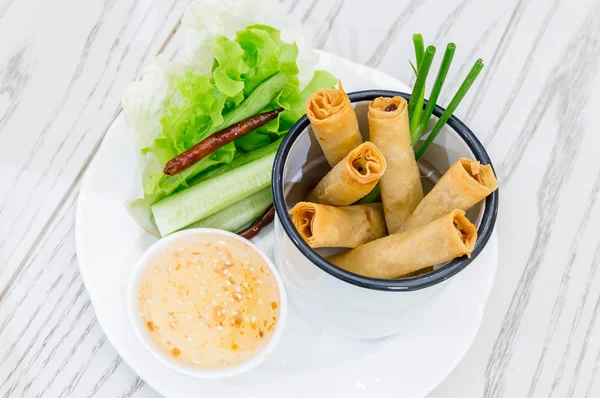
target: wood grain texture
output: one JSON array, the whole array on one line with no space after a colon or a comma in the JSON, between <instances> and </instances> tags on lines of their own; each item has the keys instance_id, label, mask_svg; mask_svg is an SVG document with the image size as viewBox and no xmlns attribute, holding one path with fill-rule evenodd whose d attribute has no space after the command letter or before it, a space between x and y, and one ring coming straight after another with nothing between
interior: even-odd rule
<instances>
[{"instance_id":1,"label":"wood grain texture","mask_svg":"<svg viewBox=\"0 0 600 398\"><path fill-rule=\"evenodd\" d=\"M457 368L430 397L599 397L600 389L600 163L597 159L600 142L597 114L600 104L600 1L596 0L461 0L439 1L281 0L282 6L302 22L314 46L381 69L407 83L415 80L407 61L413 58L411 36L416 31L441 49L449 39L457 44L457 52L441 102L446 103L477 57L485 59L484 72L457 112L485 144L495 165L501 185L499 231L501 252L496 282L478 338ZM78 272L74 243L74 210L80 179L118 110L122 88L137 75L146 58L162 49L173 55L180 49L176 28L186 1L166 2L143 0L77 2L70 0L53 1L53 6L38 0L10 0L0 4L0 34L11 39L0 51L0 172L3 178L0 202L0 397L33 397L147 397L158 396L138 378L116 354L101 331ZM79 17L65 18L64 9Z\"/></svg>"},{"instance_id":2,"label":"wood grain texture","mask_svg":"<svg viewBox=\"0 0 600 398\"><path fill-rule=\"evenodd\" d=\"M0 33L6 37L14 37L9 46L4 47L0 59L3 72L0 83L0 154L3 182L0 192L0 286L9 285L43 235L61 203L73 190L74 185L98 147L105 132L120 109L120 96L126 84L136 76L149 55L156 53L168 36L185 8L186 2L120 1L73 2L64 0L54 3L40 2L32 15L29 10L31 6L24 2L12 4L0 22ZM66 19L58 10L67 9L81 17ZM25 32L20 18L29 20L27 26L40 26Z\"/></svg>"}]
</instances>

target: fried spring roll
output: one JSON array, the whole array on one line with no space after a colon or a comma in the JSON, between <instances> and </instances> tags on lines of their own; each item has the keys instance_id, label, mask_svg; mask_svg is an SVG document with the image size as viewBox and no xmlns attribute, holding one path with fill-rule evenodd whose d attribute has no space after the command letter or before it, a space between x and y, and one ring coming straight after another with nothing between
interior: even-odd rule
<instances>
[{"instance_id":1,"label":"fried spring roll","mask_svg":"<svg viewBox=\"0 0 600 398\"><path fill-rule=\"evenodd\" d=\"M317 185L307 196L306 201L315 203L326 204L334 206L347 206L359 200L372 190L386 170L386 161L382 154L374 144L370 142L365 142L347 154L345 158L338 163L333 168Z\"/></svg>"},{"instance_id":2,"label":"fried spring roll","mask_svg":"<svg viewBox=\"0 0 600 398\"><path fill-rule=\"evenodd\" d=\"M384 279L394 279L432 265L443 263L464 255L470 256L477 238L477 229L465 216L464 210L455 210L427 224L412 230L398 233L367 243L347 252L329 257L328 261L351 272L369 277Z\"/></svg>"},{"instance_id":3,"label":"fried spring roll","mask_svg":"<svg viewBox=\"0 0 600 398\"><path fill-rule=\"evenodd\" d=\"M410 216L423 197L423 193L419 171L415 158L410 136L407 103L402 97L385 98L381 97L371 101L368 112L368 118L370 133L370 140L382 151L387 163L387 169L385 175L381 178L380 185L382 201L388 230L390 234L396 232L404 221Z\"/></svg>"},{"instance_id":4,"label":"fried spring roll","mask_svg":"<svg viewBox=\"0 0 600 398\"><path fill-rule=\"evenodd\" d=\"M386 226L381 203L376 203L365 205L358 205L342 207L336 207L306 202L299 202L290 211L293 223L302 237L311 248L336 247L353 248L376 239L386 236Z\"/></svg>"},{"instance_id":5,"label":"fried spring roll","mask_svg":"<svg viewBox=\"0 0 600 398\"><path fill-rule=\"evenodd\" d=\"M490 165L481 165L478 161L462 158L451 166L434 187L419 204L413 213L400 227L400 231L407 231L428 223L455 209L467 210L497 189L498 183Z\"/></svg>"},{"instance_id":6,"label":"fried spring roll","mask_svg":"<svg viewBox=\"0 0 600 398\"><path fill-rule=\"evenodd\" d=\"M359 129L357 118L350 101L342 86L341 81L338 81L338 89L326 89L318 91L309 97L306 104L306 113L311 123L313 132L319 143L329 164L333 167L347 155L350 151L354 149L363 142Z\"/></svg>"}]
</instances>

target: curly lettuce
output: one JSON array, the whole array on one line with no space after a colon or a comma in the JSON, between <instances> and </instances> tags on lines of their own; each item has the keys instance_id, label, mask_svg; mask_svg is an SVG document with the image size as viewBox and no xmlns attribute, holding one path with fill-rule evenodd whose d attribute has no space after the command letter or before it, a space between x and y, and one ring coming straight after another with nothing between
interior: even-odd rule
<instances>
[{"instance_id":1,"label":"curly lettuce","mask_svg":"<svg viewBox=\"0 0 600 398\"><path fill-rule=\"evenodd\" d=\"M196 0L191 3L183 17L185 37L182 59L173 62L159 55L144 71L141 80L131 83L124 94L122 102L126 122L135 133L140 150L138 154L143 195L133 202L141 208L129 208L135 212L173 193L184 189L215 168L232 162L237 156L266 146L279 139L304 113L304 104L309 94L319 89L334 86L336 81L328 72L313 70L316 58L302 34L299 24L282 12L276 4L263 0ZM164 175L163 168L166 162L213 133L253 115L280 107L285 109L277 118L253 132L221 148L183 172L173 176Z\"/></svg>"}]
</instances>

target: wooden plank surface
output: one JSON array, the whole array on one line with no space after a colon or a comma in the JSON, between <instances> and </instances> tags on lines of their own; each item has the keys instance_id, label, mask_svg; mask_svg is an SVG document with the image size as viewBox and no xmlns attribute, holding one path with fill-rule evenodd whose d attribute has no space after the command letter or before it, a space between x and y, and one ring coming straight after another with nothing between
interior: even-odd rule
<instances>
[{"instance_id":1,"label":"wooden plank surface","mask_svg":"<svg viewBox=\"0 0 600 398\"><path fill-rule=\"evenodd\" d=\"M414 79L406 61L412 57L411 34L418 31L439 47L451 39L458 47L449 79L456 86L478 56L487 64L480 80L457 112L485 144L495 164L501 184L500 263L494 288L479 335L463 361L430 397L600 397L600 319L600 166L596 153L600 148L599 123L596 114L600 108L600 1L594 0L456 0L346 1L283 0L282 6L302 21L314 46L380 69L410 84ZM187 3L143 0L70 1L8 0L0 3L0 34L5 38L0 54L0 266L0 395L15 397L157 396L120 359L101 332L78 271L74 245L74 211L80 179L118 110L123 87L138 74L145 60L164 46L167 55L178 52L178 34L171 35Z\"/></svg>"}]
</instances>

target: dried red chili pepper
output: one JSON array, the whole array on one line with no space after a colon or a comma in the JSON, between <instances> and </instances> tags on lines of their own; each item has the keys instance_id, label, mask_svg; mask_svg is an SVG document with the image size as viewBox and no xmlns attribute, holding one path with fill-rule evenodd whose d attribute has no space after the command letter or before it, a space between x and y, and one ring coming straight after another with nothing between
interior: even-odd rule
<instances>
[{"instance_id":1,"label":"dried red chili pepper","mask_svg":"<svg viewBox=\"0 0 600 398\"><path fill-rule=\"evenodd\" d=\"M274 110L253 116L243 120L211 135L192 147L168 161L163 170L164 174L169 175L174 175L183 171L220 148L236 139L249 133L264 125L277 117L277 115L283 111L283 107Z\"/></svg>"},{"instance_id":2,"label":"dried red chili pepper","mask_svg":"<svg viewBox=\"0 0 600 398\"><path fill-rule=\"evenodd\" d=\"M270 224L274 220L275 210L272 204L263 215L253 222L249 227L238 233L241 236L247 239L250 239L256 236L260 231L263 228Z\"/></svg>"}]
</instances>

